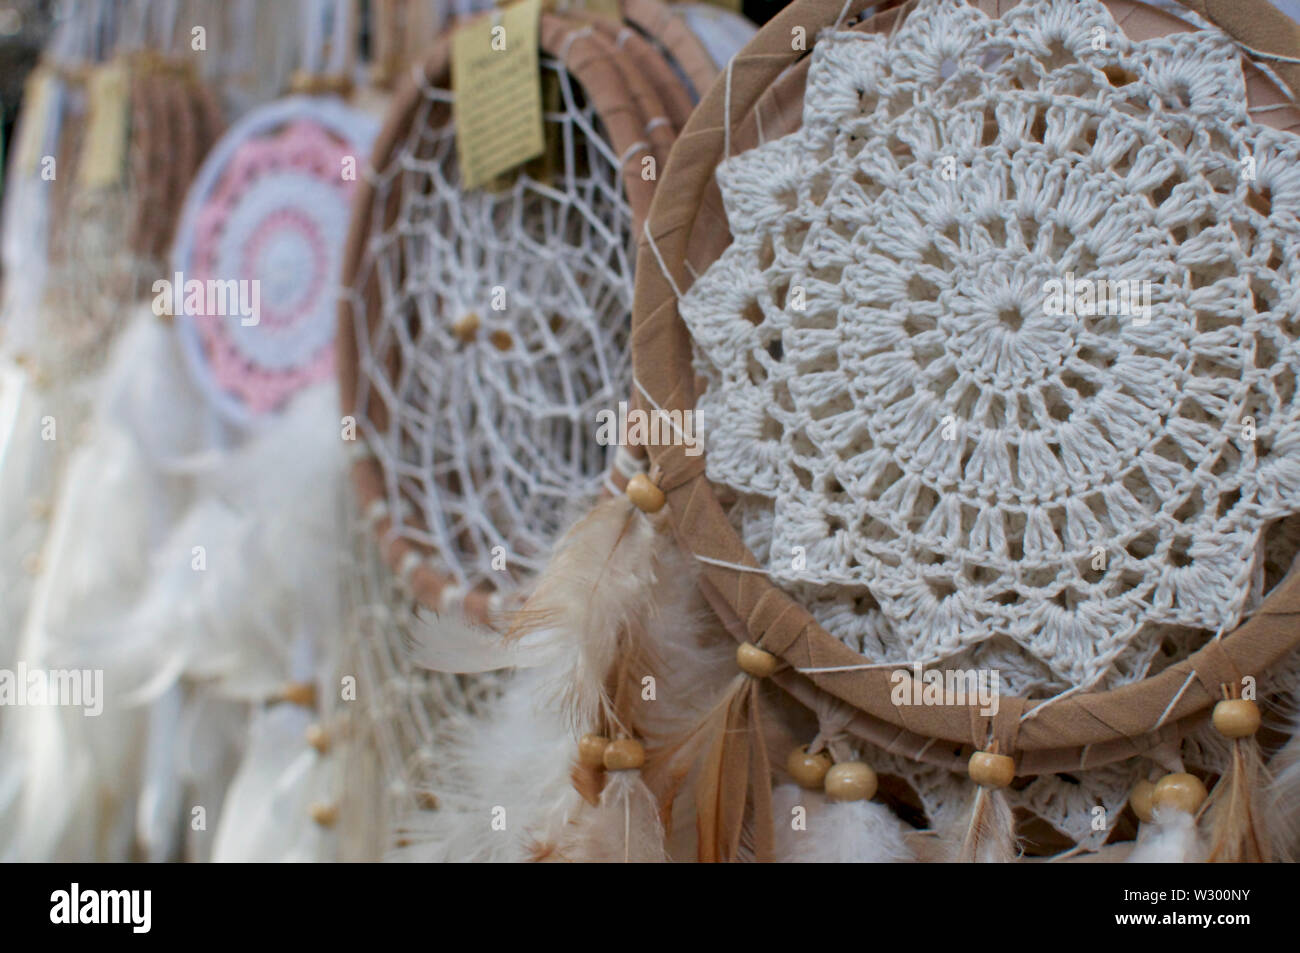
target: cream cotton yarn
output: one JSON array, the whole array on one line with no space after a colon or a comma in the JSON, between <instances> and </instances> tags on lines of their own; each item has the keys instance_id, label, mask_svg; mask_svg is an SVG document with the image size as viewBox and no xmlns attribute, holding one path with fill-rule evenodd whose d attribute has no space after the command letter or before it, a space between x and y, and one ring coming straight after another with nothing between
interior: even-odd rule
<instances>
[{"instance_id":1,"label":"cream cotton yarn","mask_svg":"<svg viewBox=\"0 0 1300 953\"><path fill-rule=\"evenodd\" d=\"M892 37L841 30L822 37L813 49L801 130L726 160L717 172L735 242L680 301L707 387L699 402L710 479L735 490L742 536L775 581L794 590L823 625L872 661L960 661L1002 672L1004 692L1037 695L1110 687L1148 675L1163 639L1184 630L1228 631L1263 594L1264 529L1300 508L1300 431L1297 427L1295 313L1300 174L1296 137L1257 124L1248 112L1239 51L1227 36L1204 31L1131 42L1100 3L1028 0L996 20L957 0L920 5ZM1050 299L1055 284L1138 290L1117 315Z\"/></svg>"}]
</instances>

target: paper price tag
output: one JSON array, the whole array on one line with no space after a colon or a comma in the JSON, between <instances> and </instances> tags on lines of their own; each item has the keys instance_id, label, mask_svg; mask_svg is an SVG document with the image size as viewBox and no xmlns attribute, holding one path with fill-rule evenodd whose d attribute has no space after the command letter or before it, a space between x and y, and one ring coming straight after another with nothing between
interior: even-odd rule
<instances>
[{"instance_id":1,"label":"paper price tag","mask_svg":"<svg viewBox=\"0 0 1300 953\"><path fill-rule=\"evenodd\" d=\"M78 185L84 189L94 189L114 185L122 179L126 154L129 114L129 74L125 61L119 60L96 67L90 74L87 87L88 125L78 164Z\"/></svg>"},{"instance_id":2,"label":"paper price tag","mask_svg":"<svg viewBox=\"0 0 1300 953\"><path fill-rule=\"evenodd\" d=\"M14 145L17 168L23 176L34 175L41 160L48 128L53 118L51 112L55 98L52 92L53 77L46 67L38 67L29 77L26 83L18 138Z\"/></svg>"},{"instance_id":3,"label":"paper price tag","mask_svg":"<svg viewBox=\"0 0 1300 953\"><path fill-rule=\"evenodd\" d=\"M538 50L539 17L542 0L521 0L496 13L473 20L457 30L452 37L452 68L453 110L462 183L465 188L475 188L543 153L544 143Z\"/></svg>"}]
</instances>

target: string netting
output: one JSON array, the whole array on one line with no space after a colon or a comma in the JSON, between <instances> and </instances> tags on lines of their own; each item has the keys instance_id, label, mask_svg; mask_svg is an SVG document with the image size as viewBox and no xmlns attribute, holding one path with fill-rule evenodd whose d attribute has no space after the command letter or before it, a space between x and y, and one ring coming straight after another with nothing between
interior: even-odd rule
<instances>
[{"instance_id":1,"label":"string netting","mask_svg":"<svg viewBox=\"0 0 1300 953\"><path fill-rule=\"evenodd\" d=\"M450 715L480 716L499 693L502 679L490 674L462 676L437 673L412 664L408 650L419 615L409 588L379 557L368 525L354 518L346 570L347 643L341 657L340 678L354 677L356 694L333 707L345 721L339 860L374 861L403 846L402 829L411 819L438 808L438 727Z\"/></svg>"},{"instance_id":2,"label":"string netting","mask_svg":"<svg viewBox=\"0 0 1300 953\"><path fill-rule=\"evenodd\" d=\"M460 183L450 92L425 83L409 132L374 178L374 209L394 216L374 215L352 294L354 314L364 314L370 298L370 321L356 325L359 366L355 411L359 430L382 470L389 539L404 539L463 592L485 586L508 592L539 568L550 544L575 510L599 492L609 450L592 439L597 413L628 393L627 337L632 288L632 220L616 154L598 116L569 72L553 58L541 57L547 155L485 188L466 192Z\"/></svg>"}]
</instances>

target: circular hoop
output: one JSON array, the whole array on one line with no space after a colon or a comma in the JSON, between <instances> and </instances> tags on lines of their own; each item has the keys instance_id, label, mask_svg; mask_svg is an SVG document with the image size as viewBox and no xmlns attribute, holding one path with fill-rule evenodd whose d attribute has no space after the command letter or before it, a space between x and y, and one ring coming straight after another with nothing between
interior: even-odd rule
<instances>
[{"instance_id":1,"label":"circular hoop","mask_svg":"<svg viewBox=\"0 0 1300 953\"><path fill-rule=\"evenodd\" d=\"M1300 579L1294 576L1275 588L1256 613L1234 631L1151 678L1103 692L1065 697L1046 705L1035 699L1002 698L997 716L981 715L978 705L896 706L891 702L892 674L903 665L875 666L826 632L804 608L770 582L728 521L717 490L704 475L704 456L687 456L682 446L651 446L652 475L667 495L671 522L681 544L701 561L701 585L734 636L780 656L789 665L773 678L807 706L821 691L851 704L857 713L849 729L880 747L958 770L963 762L954 746L985 744L991 734L1002 750L1020 753L1020 774L1048 773L1106 764L1145 752L1160 741L1183 735L1218 698L1220 684L1271 665L1300 641ZM858 15L871 4L853 0L798 0L775 17L729 65L685 128L664 175L671 183L654 202L639 253L632 342L636 380L655 405L671 412L693 409L698 389L692 369L692 341L677 311L678 297L731 240L712 173L720 160L760 141L784 133L780 116L799 110L808 63L805 52L791 49L791 37L801 29L811 45L820 29ZM1294 128L1300 113L1257 66L1244 66L1250 102L1278 108L1260 117L1271 126ZM1114 17L1128 27L1147 25L1156 34L1188 29L1184 21L1137 3L1118 0L1106 5L1141 15ZM893 30L910 4L880 14L858 27L879 32ZM992 17L1001 13L1001 3L974 3Z\"/></svg>"}]
</instances>

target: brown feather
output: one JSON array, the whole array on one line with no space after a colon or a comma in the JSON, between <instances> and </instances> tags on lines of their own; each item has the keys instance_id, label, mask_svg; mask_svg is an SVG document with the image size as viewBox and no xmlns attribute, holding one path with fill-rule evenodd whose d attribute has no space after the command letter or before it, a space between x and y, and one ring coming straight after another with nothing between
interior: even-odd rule
<instances>
[{"instance_id":1,"label":"brown feather","mask_svg":"<svg viewBox=\"0 0 1300 953\"><path fill-rule=\"evenodd\" d=\"M1005 794L1000 790L978 786L973 803L969 822L956 857L957 862L968 863L1003 863L1015 861L1016 845L1014 818Z\"/></svg>"},{"instance_id":2,"label":"brown feather","mask_svg":"<svg viewBox=\"0 0 1300 953\"><path fill-rule=\"evenodd\" d=\"M579 761L575 760L572 767L570 775L574 788L585 802L593 806L597 805L606 780L606 774L604 770L598 767L586 765Z\"/></svg>"},{"instance_id":3,"label":"brown feather","mask_svg":"<svg viewBox=\"0 0 1300 953\"><path fill-rule=\"evenodd\" d=\"M1271 861L1271 842L1265 832L1259 796L1264 769L1257 745L1252 737L1233 741L1230 765L1216 786L1207 807L1211 830L1211 845L1207 862L1250 863Z\"/></svg>"}]
</instances>

